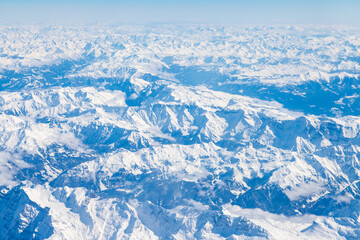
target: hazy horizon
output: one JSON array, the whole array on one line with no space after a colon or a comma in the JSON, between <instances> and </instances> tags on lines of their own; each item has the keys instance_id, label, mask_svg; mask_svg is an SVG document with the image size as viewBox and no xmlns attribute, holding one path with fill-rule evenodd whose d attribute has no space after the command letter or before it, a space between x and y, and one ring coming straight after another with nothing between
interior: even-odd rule
<instances>
[{"instance_id":1,"label":"hazy horizon","mask_svg":"<svg viewBox=\"0 0 360 240\"><path fill-rule=\"evenodd\" d=\"M29 23L82 23L151 23L229 23L254 24L358 24L360 19L356 11L360 8L360 3L354 0L342 1L335 0L325 1L281 1L283 0L269 1L262 0L254 1L245 0L237 1L230 0L220 1L215 0L209 1L188 1L190 0L181 1L175 0L170 2L168 1L157 0L150 3L143 0L129 1L117 1L109 0L101 1L97 0L83 1L79 0L75 1L60 1L56 0L48 1L41 1L37 0L31 2L20 0L11 1L7 0L2 0L0 3L0 24L16 23L20 24Z\"/></svg>"}]
</instances>

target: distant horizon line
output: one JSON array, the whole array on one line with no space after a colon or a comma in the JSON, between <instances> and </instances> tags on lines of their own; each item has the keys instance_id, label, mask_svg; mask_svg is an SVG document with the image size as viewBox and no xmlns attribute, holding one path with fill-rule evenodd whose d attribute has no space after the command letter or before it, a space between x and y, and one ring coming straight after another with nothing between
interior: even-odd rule
<instances>
[{"instance_id":1,"label":"distant horizon line","mask_svg":"<svg viewBox=\"0 0 360 240\"><path fill-rule=\"evenodd\" d=\"M16 26L21 25L26 26L30 25L53 26L59 25L76 26L93 26L100 25L98 26L121 25L137 25L141 26L156 25L206 25L217 26L215 25L224 26L284 26L282 27L289 26L335 26L356 27L360 26L360 22L353 21L335 22L312 22L314 23L306 22L270 22L266 23L260 22L229 21L220 22L216 21L85 21L81 22L77 21L46 21L48 22L40 21L23 21L19 22L11 21L0 21L0 25L4 26L8 25L12 25Z\"/></svg>"},{"instance_id":2,"label":"distant horizon line","mask_svg":"<svg viewBox=\"0 0 360 240\"><path fill-rule=\"evenodd\" d=\"M84 24L99 23L150 24L163 23L176 24L187 24L191 23L198 24L261 24L265 25L274 24L310 24L335 25L339 24L354 25L360 25L360 16L357 11L360 7L360 1L350 0L345 1L335 0L304 0L300 1L272 0L192 0L174 0L170 1L158 0L151 2L144 0L134 0L130 1L122 0L91 0L84 2L84 0L66 0L62 2L58 0L36 0L32 1L16 0L0 0L0 24L7 24L15 23L20 24L30 23L35 24L45 23L72 24L77 23Z\"/></svg>"}]
</instances>

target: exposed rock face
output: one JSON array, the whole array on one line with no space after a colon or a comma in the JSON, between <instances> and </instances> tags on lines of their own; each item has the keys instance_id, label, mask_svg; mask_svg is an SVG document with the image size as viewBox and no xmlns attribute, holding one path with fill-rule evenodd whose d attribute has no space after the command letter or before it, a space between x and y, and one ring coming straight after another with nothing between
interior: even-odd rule
<instances>
[{"instance_id":1,"label":"exposed rock face","mask_svg":"<svg viewBox=\"0 0 360 240\"><path fill-rule=\"evenodd\" d=\"M0 239L287 239L360 239L359 211L360 207L360 121L359 86L360 32L353 29L339 31L317 27L265 27L259 28L195 26L190 28L171 26L132 30L126 27L1 27L0 47Z\"/></svg>"}]
</instances>

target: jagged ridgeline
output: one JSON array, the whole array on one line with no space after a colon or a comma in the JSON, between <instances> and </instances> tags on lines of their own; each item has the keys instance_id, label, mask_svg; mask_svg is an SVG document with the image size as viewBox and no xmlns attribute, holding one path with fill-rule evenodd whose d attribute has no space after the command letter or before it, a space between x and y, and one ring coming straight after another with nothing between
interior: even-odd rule
<instances>
[{"instance_id":1,"label":"jagged ridgeline","mask_svg":"<svg viewBox=\"0 0 360 240\"><path fill-rule=\"evenodd\" d=\"M97 26L77 27L49 26L0 27L0 239L327 239L360 239L359 209L360 203L360 97L360 30L350 28L338 29L316 26L296 27L185 26L156 25L151 27L143 26Z\"/></svg>"}]
</instances>

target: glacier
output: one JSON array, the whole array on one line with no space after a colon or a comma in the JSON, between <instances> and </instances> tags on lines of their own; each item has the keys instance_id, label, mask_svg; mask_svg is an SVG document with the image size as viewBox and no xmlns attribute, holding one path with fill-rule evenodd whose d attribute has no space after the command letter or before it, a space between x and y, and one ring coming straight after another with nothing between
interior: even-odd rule
<instances>
[{"instance_id":1,"label":"glacier","mask_svg":"<svg viewBox=\"0 0 360 240\"><path fill-rule=\"evenodd\" d=\"M0 28L0 239L313 239L360 239L360 31L357 27L304 25L290 26L188 25L110 25L5 25Z\"/></svg>"}]
</instances>

